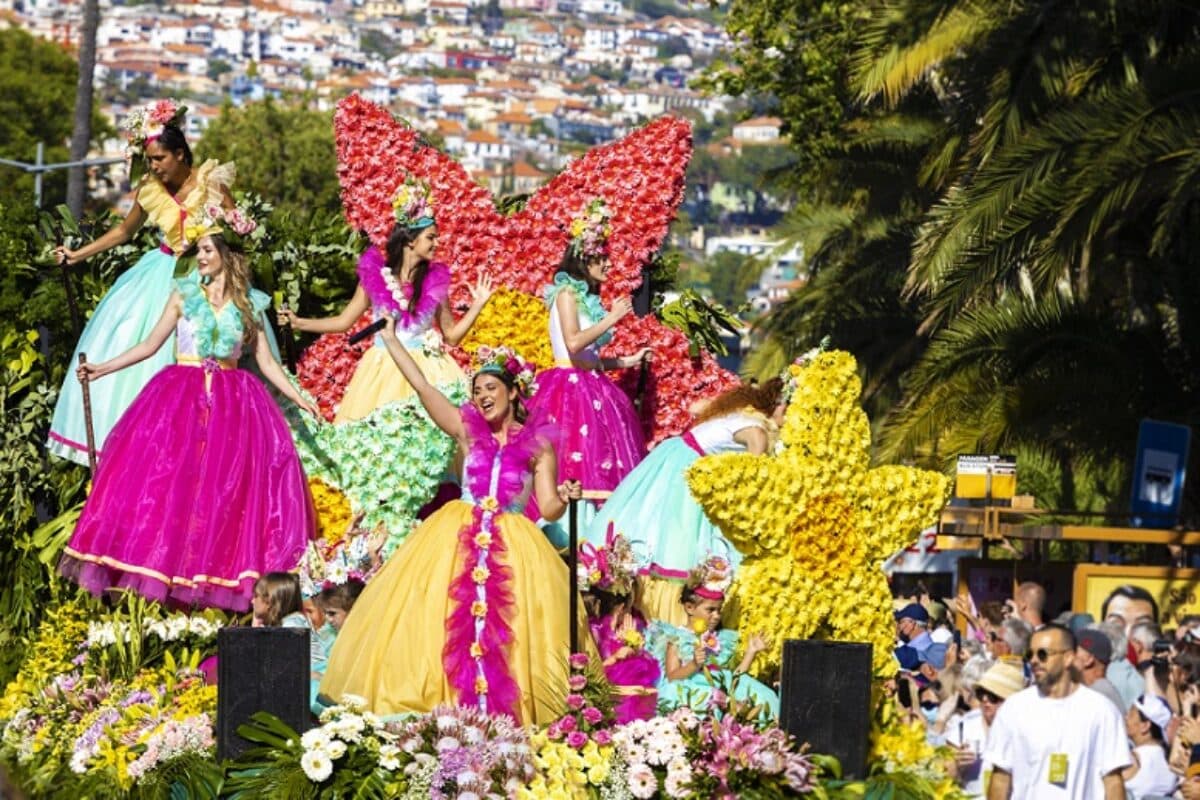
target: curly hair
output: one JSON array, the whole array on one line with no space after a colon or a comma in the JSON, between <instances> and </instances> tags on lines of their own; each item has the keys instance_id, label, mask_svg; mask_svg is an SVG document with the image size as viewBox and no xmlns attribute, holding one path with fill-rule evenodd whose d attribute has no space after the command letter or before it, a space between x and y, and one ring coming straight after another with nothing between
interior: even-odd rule
<instances>
[{"instance_id":1,"label":"curly hair","mask_svg":"<svg viewBox=\"0 0 1200 800\"><path fill-rule=\"evenodd\" d=\"M782 399L783 381L777 376L760 385L744 384L718 395L708 402L696 416L695 424L726 415L748 407L755 409L767 416L771 415Z\"/></svg>"}]
</instances>

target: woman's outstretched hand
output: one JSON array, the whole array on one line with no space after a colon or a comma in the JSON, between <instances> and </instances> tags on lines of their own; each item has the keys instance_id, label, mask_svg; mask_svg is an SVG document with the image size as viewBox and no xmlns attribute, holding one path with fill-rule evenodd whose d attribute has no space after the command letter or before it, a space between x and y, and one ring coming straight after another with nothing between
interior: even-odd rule
<instances>
[{"instance_id":1,"label":"woman's outstretched hand","mask_svg":"<svg viewBox=\"0 0 1200 800\"><path fill-rule=\"evenodd\" d=\"M486 275L481 275L470 291L472 305L477 305L481 307L486 304L493 294L495 290L490 277Z\"/></svg>"},{"instance_id":2,"label":"woman's outstretched hand","mask_svg":"<svg viewBox=\"0 0 1200 800\"><path fill-rule=\"evenodd\" d=\"M65 245L60 245L54 248L54 252L56 263L60 265L73 265L77 260L77 251L69 250Z\"/></svg>"},{"instance_id":3,"label":"woman's outstretched hand","mask_svg":"<svg viewBox=\"0 0 1200 800\"><path fill-rule=\"evenodd\" d=\"M645 347L633 354L619 359L621 368L630 368L645 363L651 363L653 356L653 352L651 348Z\"/></svg>"},{"instance_id":4,"label":"woman's outstretched hand","mask_svg":"<svg viewBox=\"0 0 1200 800\"><path fill-rule=\"evenodd\" d=\"M93 363L88 362L78 366L76 370L77 379L82 383L98 379L109 373L104 367L106 362Z\"/></svg>"}]
</instances>

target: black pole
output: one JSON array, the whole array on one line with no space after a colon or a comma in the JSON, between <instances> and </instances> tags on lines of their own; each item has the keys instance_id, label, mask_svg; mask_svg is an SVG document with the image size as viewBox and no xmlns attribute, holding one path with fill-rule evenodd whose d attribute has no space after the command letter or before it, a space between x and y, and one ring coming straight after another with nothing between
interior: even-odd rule
<instances>
[{"instance_id":1,"label":"black pole","mask_svg":"<svg viewBox=\"0 0 1200 800\"><path fill-rule=\"evenodd\" d=\"M570 594L569 599L569 631L570 655L579 652L578 605L579 596L578 587L578 499L569 499L568 511L569 553L568 557Z\"/></svg>"}]
</instances>

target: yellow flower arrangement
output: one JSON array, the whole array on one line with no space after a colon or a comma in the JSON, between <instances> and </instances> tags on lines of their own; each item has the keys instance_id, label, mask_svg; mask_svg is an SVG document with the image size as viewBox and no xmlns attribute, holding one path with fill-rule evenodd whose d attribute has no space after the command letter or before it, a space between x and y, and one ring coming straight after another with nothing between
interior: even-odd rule
<instances>
[{"instance_id":1,"label":"yellow flower arrangement","mask_svg":"<svg viewBox=\"0 0 1200 800\"><path fill-rule=\"evenodd\" d=\"M925 725L918 721L906 723L894 717L881 724L877 724L872 731L870 762L877 765L885 772L910 772L922 777L933 786L935 800L965 800L966 795L947 773L944 765L953 758L952 751L946 747L935 747L928 742Z\"/></svg>"},{"instance_id":2,"label":"yellow flower arrangement","mask_svg":"<svg viewBox=\"0 0 1200 800\"><path fill-rule=\"evenodd\" d=\"M463 351L474 354L480 346L492 347L507 346L538 369L544 369L552 366L554 361L549 342L549 314L541 298L501 287L493 295L460 345Z\"/></svg>"},{"instance_id":3,"label":"yellow flower arrangement","mask_svg":"<svg viewBox=\"0 0 1200 800\"><path fill-rule=\"evenodd\" d=\"M779 435L783 448L778 455L723 454L701 458L688 470L688 482L695 499L745 557L734 588L740 602L740 625L747 630L771 630L777 643L789 638L829 638L873 643L875 670L886 673L892 665L893 630L890 593L879 563L912 541L921 529L933 522L945 501L949 481L942 474L899 466L870 467L870 432L867 417L858 405L861 389L855 359L845 351L821 353L806 366L791 366L796 385ZM779 665L779 648L762 656L760 666L768 672Z\"/></svg>"},{"instance_id":4,"label":"yellow flower arrangement","mask_svg":"<svg viewBox=\"0 0 1200 800\"><path fill-rule=\"evenodd\" d=\"M78 653L78 646L87 636L88 624L93 612L80 600L70 600L47 611L32 640L37 645L26 648L27 658L23 663L17 676L8 684L0 701L0 720L9 720L22 708L28 706L30 697L41 692L53 676L73 670L72 660Z\"/></svg>"},{"instance_id":5,"label":"yellow flower arrangement","mask_svg":"<svg viewBox=\"0 0 1200 800\"><path fill-rule=\"evenodd\" d=\"M309 485L317 517L318 536L329 545L337 544L344 538L352 519L352 512L349 500L338 490L318 478L310 478Z\"/></svg>"},{"instance_id":6,"label":"yellow flower arrangement","mask_svg":"<svg viewBox=\"0 0 1200 800\"><path fill-rule=\"evenodd\" d=\"M534 734L531 740L537 774L532 782L518 790L516 797L520 800L586 800L611 776L612 745L599 746L591 740L582 749L577 750L564 743L550 740L543 730Z\"/></svg>"}]
</instances>

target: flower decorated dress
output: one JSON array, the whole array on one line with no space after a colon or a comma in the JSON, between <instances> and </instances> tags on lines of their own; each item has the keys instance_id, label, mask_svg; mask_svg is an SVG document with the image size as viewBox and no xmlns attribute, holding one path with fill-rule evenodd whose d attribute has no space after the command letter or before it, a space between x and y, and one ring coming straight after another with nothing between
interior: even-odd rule
<instances>
[{"instance_id":1,"label":"flower decorated dress","mask_svg":"<svg viewBox=\"0 0 1200 800\"><path fill-rule=\"evenodd\" d=\"M680 436L668 439L655 448L620 484L582 534L584 540L599 546L605 541L609 527L638 544L639 556L645 558L642 607L651 618L685 625L686 616L679 601L681 587L690 569L711 555L726 557L735 568L741 561L739 552L710 520L692 496L685 477L686 471L700 456L731 452L745 452L746 448L733 437L747 427L768 428L768 420L758 411L743 410L702 422Z\"/></svg>"},{"instance_id":2,"label":"flower decorated dress","mask_svg":"<svg viewBox=\"0 0 1200 800\"><path fill-rule=\"evenodd\" d=\"M378 335L359 361L337 410L333 426L315 425L307 415L290 415L305 472L337 488L349 499L355 511L364 513L363 528L370 529L381 523L390 531L385 553L390 554L412 529L419 510L434 497L454 457L454 441L434 425ZM431 383L455 402L465 402L467 381L457 363L444 351L441 337L434 325L437 310L448 296L451 278L449 268L441 262L432 262L414 303L411 285L397 286L381 251L373 246L364 252L358 263L358 278L370 302L374 321L390 314L397 315L397 337Z\"/></svg>"},{"instance_id":3,"label":"flower decorated dress","mask_svg":"<svg viewBox=\"0 0 1200 800\"><path fill-rule=\"evenodd\" d=\"M220 164L211 158L198 168L194 188L181 200L172 195L160 181L148 174L140 181L135 200L141 207L149 223L162 231L161 246L143 255L134 266L119 277L94 310L73 353L58 398L47 444L52 453L84 465L88 463L86 430L80 385L75 372L79 353L83 352L93 364L111 359L145 339L156 325L174 287L176 258L187 248L186 229L188 219L198 218L206 205L220 205L235 176L234 163ZM96 452L102 453L110 430L154 375L174 361L173 348L164 346L153 356L91 385L90 390Z\"/></svg>"},{"instance_id":4,"label":"flower decorated dress","mask_svg":"<svg viewBox=\"0 0 1200 800\"><path fill-rule=\"evenodd\" d=\"M559 481L579 480L584 491L612 491L645 455L645 443L641 423L629 397L601 371L600 349L612 338L608 331L581 352L572 355L566 345L556 301L562 291L571 291L575 297L581 331L602 320L605 313L598 296L589 292L586 283L560 272L544 293L550 316L549 329L555 367L538 374L534 396L529 404L531 424L553 426L561 432L557 449ZM536 503L531 503L528 514L537 519Z\"/></svg>"},{"instance_id":5,"label":"flower decorated dress","mask_svg":"<svg viewBox=\"0 0 1200 800\"><path fill-rule=\"evenodd\" d=\"M656 657L644 649L646 622L640 615L635 616L636 627L625 630L614 630L613 615L606 615L590 621L590 630L602 659L608 659L623 647L632 647L635 653L604 667L605 675L613 688L614 710L618 724L624 724L636 719L649 719L656 714L658 696L657 685L661 676L661 668Z\"/></svg>"},{"instance_id":6,"label":"flower decorated dress","mask_svg":"<svg viewBox=\"0 0 1200 800\"><path fill-rule=\"evenodd\" d=\"M160 370L113 428L91 492L58 569L97 596L112 587L130 589L150 599L181 606L211 606L245 612L250 607L254 582L266 572L291 570L298 563L316 526L306 480L281 411L258 378L236 366L242 347L243 321L233 302L213 310L194 274L176 281L183 312L175 331L177 364ZM270 305L267 295L252 289L250 301L257 314Z\"/></svg>"},{"instance_id":7,"label":"flower decorated dress","mask_svg":"<svg viewBox=\"0 0 1200 800\"><path fill-rule=\"evenodd\" d=\"M526 725L546 725L563 714L568 674L568 572L563 560L536 527L521 512L532 489L531 461L547 441L530 426L510 432L507 444L500 444L475 406L466 404L461 411L470 444L464 467L463 499L451 501L423 522L368 584L348 616L330 654L320 693L336 701L348 693L366 698L370 709L381 716L428 712L441 703L477 706L489 712L510 714Z\"/></svg>"},{"instance_id":8,"label":"flower decorated dress","mask_svg":"<svg viewBox=\"0 0 1200 800\"><path fill-rule=\"evenodd\" d=\"M713 697L716 690L728 694L736 701L761 706L776 720L779 715L779 697L771 688L747 674L735 675L734 670L737 660L738 632L724 628L698 635L690 629L658 621L650 623L647 631L646 648L659 660L662 670L659 686L659 704L671 710L685 705L700 713L718 701ZM703 643L708 654L707 666L686 679L673 681L667 678L666 656L668 644L674 644L681 658L686 659L694 652L698 640Z\"/></svg>"}]
</instances>

